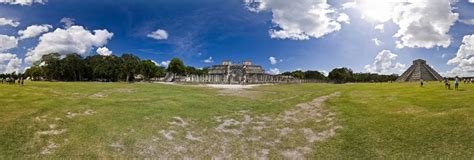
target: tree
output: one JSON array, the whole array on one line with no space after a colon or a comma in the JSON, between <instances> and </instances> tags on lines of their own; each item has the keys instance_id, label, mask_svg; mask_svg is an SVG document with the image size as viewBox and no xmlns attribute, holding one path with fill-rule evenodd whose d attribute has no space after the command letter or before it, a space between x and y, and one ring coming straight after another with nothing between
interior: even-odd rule
<instances>
[{"instance_id":1,"label":"tree","mask_svg":"<svg viewBox=\"0 0 474 160\"><path fill-rule=\"evenodd\" d=\"M322 73L318 71L311 71L307 70L309 71L304 72L304 75L305 79L309 79L322 80L326 79L325 75Z\"/></svg>"},{"instance_id":2,"label":"tree","mask_svg":"<svg viewBox=\"0 0 474 160\"><path fill-rule=\"evenodd\" d=\"M149 79L155 76L159 69L159 67L154 63L150 60L140 61L140 72L144 77L146 81L149 81Z\"/></svg>"},{"instance_id":3,"label":"tree","mask_svg":"<svg viewBox=\"0 0 474 160\"><path fill-rule=\"evenodd\" d=\"M122 62L121 66L122 72L122 74L124 74L126 78L126 82L129 82L131 78L134 78L135 72L136 74L139 70L140 60L141 62L140 58L131 54L123 54L121 57Z\"/></svg>"},{"instance_id":4,"label":"tree","mask_svg":"<svg viewBox=\"0 0 474 160\"><path fill-rule=\"evenodd\" d=\"M77 54L70 54L61 60L61 66L62 70L61 77L62 80L71 81L82 81L85 73L86 71L86 67L83 60L81 56Z\"/></svg>"},{"instance_id":5,"label":"tree","mask_svg":"<svg viewBox=\"0 0 474 160\"><path fill-rule=\"evenodd\" d=\"M300 70L296 70L298 71L294 71L291 73L291 77L292 76L295 78L304 79L305 78L304 73Z\"/></svg>"},{"instance_id":6,"label":"tree","mask_svg":"<svg viewBox=\"0 0 474 160\"><path fill-rule=\"evenodd\" d=\"M187 66L186 69L186 74L189 75L197 75L198 74L198 70L194 67L190 66Z\"/></svg>"},{"instance_id":7,"label":"tree","mask_svg":"<svg viewBox=\"0 0 474 160\"><path fill-rule=\"evenodd\" d=\"M159 66L156 71L155 73L155 77L164 77L165 75L165 70L167 70L163 67Z\"/></svg>"},{"instance_id":8,"label":"tree","mask_svg":"<svg viewBox=\"0 0 474 160\"><path fill-rule=\"evenodd\" d=\"M167 71L173 73L177 75L184 75L186 72L186 68L183 62L178 58L173 58L170 62L168 66Z\"/></svg>"},{"instance_id":9,"label":"tree","mask_svg":"<svg viewBox=\"0 0 474 160\"><path fill-rule=\"evenodd\" d=\"M344 67L345 68L337 68L332 70L329 74L328 78L336 83L345 83L353 81L353 74L352 70Z\"/></svg>"},{"instance_id":10,"label":"tree","mask_svg":"<svg viewBox=\"0 0 474 160\"><path fill-rule=\"evenodd\" d=\"M60 55L57 53L50 53L52 54L43 55L41 60L41 64L44 65L43 70L45 75L50 81L55 80L60 80L62 71L61 64Z\"/></svg>"},{"instance_id":11,"label":"tree","mask_svg":"<svg viewBox=\"0 0 474 160\"><path fill-rule=\"evenodd\" d=\"M36 81L40 80L43 75L44 75L42 67L35 65L33 65L33 66L29 68L25 71L24 76L29 77L30 77L32 81Z\"/></svg>"}]
</instances>

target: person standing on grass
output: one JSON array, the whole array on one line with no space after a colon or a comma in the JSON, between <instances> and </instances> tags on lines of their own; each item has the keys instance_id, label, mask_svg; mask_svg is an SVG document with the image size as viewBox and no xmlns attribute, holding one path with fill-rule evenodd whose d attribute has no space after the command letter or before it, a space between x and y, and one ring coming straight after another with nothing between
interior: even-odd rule
<instances>
[{"instance_id":1,"label":"person standing on grass","mask_svg":"<svg viewBox=\"0 0 474 160\"><path fill-rule=\"evenodd\" d=\"M455 83L454 81L455 87L456 91L459 87L459 78L457 75L455 78Z\"/></svg>"},{"instance_id":2,"label":"person standing on grass","mask_svg":"<svg viewBox=\"0 0 474 160\"><path fill-rule=\"evenodd\" d=\"M446 76L444 79L445 87L446 89L450 89L450 83L448 78Z\"/></svg>"},{"instance_id":3,"label":"person standing on grass","mask_svg":"<svg viewBox=\"0 0 474 160\"><path fill-rule=\"evenodd\" d=\"M422 88L424 86L424 82L423 79L420 79L420 84Z\"/></svg>"}]
</instances>

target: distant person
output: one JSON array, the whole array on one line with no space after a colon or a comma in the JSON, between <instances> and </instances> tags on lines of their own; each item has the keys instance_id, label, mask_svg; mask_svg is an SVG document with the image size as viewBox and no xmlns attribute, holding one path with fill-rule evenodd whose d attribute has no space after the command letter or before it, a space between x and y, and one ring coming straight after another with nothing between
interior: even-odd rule
<instances>
[{"instance_id":1,"label":"distant person","mask_svg":"<svg viewBox=\"0 0 474 160\"><path fill-rule=\"evenodd\" d=\"M424 85L424 80L422 79L420 79L420 84L422 88Z\"/></svg>"},{"instance_id":2,"label":"distant person","mask_svg":"<svg viewBox=\"0 0 474 160\"><path fill-rule=\"evenodd\" d=\"M460 81L458 76L456 76L455 79L454 85L455 83L455 88L456 90L459 89L459 81Z\"/></svg>"},{"instance_id":3,"label":"distant person","mask_svg":"<svg viewBox=\"0 0 474 160\"><path fill-rule=\"evenodd\" d=\"M25 85L24 84L24 79L25 78L21 77L21 86Z\"/></svg>"},{"instance_id":4,"label":"distant person","mask_svg":"<svg viewBox=\"0 0 474 160\"><path fill-rule=\"evenodd\" d=\"M450 89L450 84L449 79L445 77L444 79L445 87L446 89Z\"/></svg>"}]
</instances>

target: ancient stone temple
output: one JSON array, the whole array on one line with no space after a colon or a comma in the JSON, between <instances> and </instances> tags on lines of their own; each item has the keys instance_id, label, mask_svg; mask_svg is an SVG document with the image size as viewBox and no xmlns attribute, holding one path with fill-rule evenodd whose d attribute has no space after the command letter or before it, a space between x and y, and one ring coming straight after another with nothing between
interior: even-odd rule
<instances>
[{"instance_id":1,"label":"ancient stone temple","mask_svg":"<svg viewBox=\"0 0 474 160\"><path fill-rule=\"evenodd\" d=\"M431 67L427 64L425 60L420 59L416 59L418 60L413 61L413 65L410 66L397 80L397 81L402 82L414 81L418 81L422 79L425 81L442 81L443 77Z\"/></svg>"},{"instance_id":2,"label":"ancient stone temple","mask_svg":"<svg viewBox=\"0 0 474 160\"><path fill-rule=\"evenodd\" d=\"M250 83L268 82L273 80L274 76L265 73L264 69L259 65L255 65L250 61L245 61L242 63L237 64L233 64L229 61L225 61L220 65L214 65L208 69L208 75L213 79L212 81L227 83L233 84Z\"/></svg>"}]
</instances>

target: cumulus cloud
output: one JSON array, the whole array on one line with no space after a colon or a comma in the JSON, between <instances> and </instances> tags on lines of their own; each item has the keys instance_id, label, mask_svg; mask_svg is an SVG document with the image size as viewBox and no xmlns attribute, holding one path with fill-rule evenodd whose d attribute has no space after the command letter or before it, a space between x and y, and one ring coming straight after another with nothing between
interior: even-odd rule
<instances>
[{"instance_id":1,"label":"cumulus cloud","mask_svg":"<svg viewBox=\"0 0 474 160\"><path fill-rule=\"evenodd\" d=\"M432 0L428 3L423 1L415 1L396 8L393 20L400 28L394 36L395 37L399 38L398 47L423 48L432 48L436 46L440 46L446 48L451 44L451 37L448 33L452 25L458 20L459 14L452 12L451 2L448 0Z\"/></svg>"},{"instance_id":2,"label":"cumulus cloud","mask_svg":"<svg viewBox=\"0 0 474 160\"><path fill-rule=\"evenodd\" d=\"M147 37L148 37L158 40L163 40L168 39L168 35L169 36L167 32L168 31L166 31L162 29L157 29L157 30L147 35Z\"/></svg>"},{"instance_id":3,"label":"cumulus cloud","mask_svg":"<svg viewBox=\"0 0 474 160\"><path fill-rule=\"evenodd\" d=\"M276 26L274 28L269 30L270 38L300 40L307 40L310 38L318 38L341 29L341 24L336 19L336 10L328 4L326 0L320 0L316 1L312 0L291 1L287 0L244 0L245 4L250 11L258 12L263 11L271 11L273 15L272 23Z\"/></svg>"},{"instance_id":4,"label":"cumulus cloud","mask_svg":"<svg viewBox=\"0 0 474 160\"><path fill-rule=\"evenodd\" d=\"M461 21L459 22L469 25L474 25L474 19L463 19L458 21Z\"/></svg>"},{"instance_id":5,"label":"cumulus cloud","mask_svg":"<svg viewBox=\"0 0 474 160\"><path fill-rule=\"evenodd\" d=\"M20 26L18 25L21 23L12 19L2 18L0 18L0 26L3 26L8 25L14 27Z\"/></svg>"},{"instance_id":6,"label":"cumulus cloud","mask_svg":"<svg viewBox=\"0 0 474 160\"><path fill-rule=\"evenodd\" d=\"M448 33L450 29L458 19L459 15L458 13L454 13L451 4L455 2L451 0L413 0L409 1L405 0L356 0L356 4L355 8L359 9L365 19L383 23L391 20L400 28L393 37L397 38L396 43L398 48L402 48L406 47L413 48L425 48L442 47L447 48L451 43L451 37Z\"/></svg>"},{"instance_id":7,"label":"cumulus cloud","mask_svg":"<svg viewBox=\"0 0 474 160\"><path fill-rule=\"evenodd\" d=\"M166 67L164 68L168 67L169 63L170 65L170 60L166 61L162 61L159 66Z\"/></svg>"},{"instance_id":8,"label":"cumulus cloud","mask_svg":"<svg viewBox=\"0 0 474 160\"><path fill-rule=\"evenodd\" d=\"M269 60L272 65L276 64L278 62L276 58L274 57L269 57Z\"/></svg>"},{"instance_id":9,"label":"cumulus cloud","mask_svg":"<svg viewBox=\"0 0 474 160\"><path fill-rule=\"evenodd\" d=\"M60 23L63 23L65 28L68 28L74 25L75 23L75 19L71 18L63 17L60 21Z\"/></svg>"},{"instance_id":10,"label":"cumulus cloud","mask_svg":"<svg viewBox=\"0 0 474 160\"><path fill-rule=\"evenodd\" d=\"M270 71L267 73L275 75L277 74L280 74L280 70L277 68L270 68Z\"/></svg>"},{"instance_id":11,"label":"cumulus cloud","mask_svg":"<svg viewBox=\"0 0 474 160\"><path fill-rule=\"evenodd\" d=\"M44 25L33 25L28 27L24 30L17 31L20 36L19 38L20 40L29 38L33 38L38 36L42 34L43 33L48 32L52 27L53 26L46 24L42 24Z\"/></svg>"},{"instance_id":12,"label":"cumulus cloud","mask_svg":"<svg viewBox=\"0 0 474 160\"><path fill-rule=\"evenodd\" d=\"M357 6L357 2L355 1L351 2L347 2L342 4L342 8L345 9L355 8Z\"/></svg>"},{"instance_id":13,"label":"cumulus cloud","mask_svg":"<svg viewBox=\"0 0 474 160\"><path fill-rule=\"evenodd\" d=\"M29 63L35 62L41 59L43 55L46 55L52 53L58 53L63 56L74 53L84 56L89 54L93 47L101 47L107 44L114 34L105 30L95 30L92 32L88 30L81 26L71 26L71 27L64 29L59 28L52 32L44 34L39 38L39 42L37 46L32 49L30 49L26 55L25 61Z\"/></svg>"},{"instance_id":14,"label":"cumulus cloud","mask_svg":"<svg viewBox=\"0 0 474 160\"><path fill-rule=\"evenodd\" d=\"M372 40L375 44L376 46L380 46L382 43L382 41L378 40L380 39L374 38Z\"/></svg>"},{"instance_id":15,"label":"cumulus cloud","mask_svg":"<svg viewBox=\"0 0 474 160\"><path fill-rule=\"evenodd\" d=\"M111 51L106 47L101 47L96 50L97 54L104 56L108 56L112 55L112 51Z\"/></svg>"},{"instance_id":16,"label":"cumulus cloud","mask_svg":"<svg viewBox=\"0 0 474 160\"><path fill-rule=\"evenodd\" d=\"M406 66L403 64L396 62L395 62L398 55L397 55L393 53L389 50L384 50L380 52L379 52L377 56L376 55L375 60L372 65L367 65L363 68L365 68L367 72L373 73L388 74L397 73L401 73Z\"/></svg>"},{"instance_id":17,"label":"cumulus cloud","mask_svg":"<svg viewBox=\"0 0 474 160\"><path fill-rule=\"evenodd\" d=\"M210 58L204 60L203 62L207 64L214 63L214 61L212 57L208 57Z\"/></svg>"},{"instance_id":18,"label":"cumulus cloud","mask_svg":"<svg viewBox=\"0 0 474 160\"><path fill-rule=\"evenodd\" d=\"M468 0L468 2L473 3L474 3L474 0Z\"/></svg>"},{"instance_id":19,"label":"cumulus cloud","mask_svg":"<svg viewBox=\"0 0 474 160\"><path fill-rule=\"evenodd\" d=\"M22 70L21 69L22 60L17 57L17 55L9 53L0 53L0 73L13 73L13 72L17 73L21 73Z\"/></svg>"},{"instance_id":20,"label":"cumulus cloud","mask_svg":"<svg viewBox=\"0 0 474 160\"><path fill-rule=\"evenodd\" d=\"M283 61L282 59L278 60L278 59L272 56L270 56L268 60L271 62L269 63L273 65Z\"/></svg>"},{"instance_id":21,"label":"cumulus cloud","mask_svg":"<svg viewBox=\"0 0 474 160\"><path fill-rule=\"evenodd\" d=\"M339 14L339 15L337 19L338 22L342 22L348 24L350 24L350 19L348 15L344 13L343 13Z\"/></svg>"},{"instance_id":22,"label":"cumulus cloud","mask_svg":"<svg viewBox=\"0 0 474 160\"><path fill-rule=\"evenodd\" d=\"M18 40L14 37L13 36L1 35L0 33L0 52L3 51L10 50L8 49L16 48L18 44Z\"/></svg>"},{"instance_id":23,"label":"cumulus cloud","mask_svg":"<svg viewBox=\"0 0 474 160\"><path fill-rule=\"evenodd\" d=\"M472 35L468 35L464 36L462 43L457 52L456 56L448 61L447 64L452 65L456 65L456 67L451 71L452 73L463 74L467 74L471 75L474 74L474 34Z\"/></svg>"},{"instance_id":24,"label":"cumulus cloud","mask_svg":"<svg viewBox=\"0 0 474 160\"><path fill-rule=\"evenodd\" d=\"M163 61L160 63L157 62L153 60L150 60L154 63L155 63L156 66L165 67L165 68L169 65L170 61L169 60L167 61Z\"/></svg>"},{"instance_id":25,"label":"cumulus cloud","mask_svg":"<svg viewBox=\"0 0 474 160\"><path fill-rule=\"evenodd\" d=\"M375 26L374 29L380 31L380 32L384 32L384 24L379 24Z\"/></svg>"},{"instance_id":26,"label":"cumulus cloud","mask_svg":"<svg viewBox=\"0 0 474 160\"><path fill-rule=\"evenodd\" d=\"M32 5L34 3L44 4L48 1L46 0L0 0L0 5L1 3L5 4L18 5Z\"/></svg>"}]
</instances>

